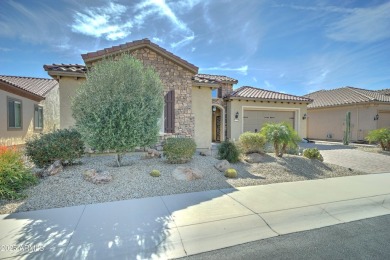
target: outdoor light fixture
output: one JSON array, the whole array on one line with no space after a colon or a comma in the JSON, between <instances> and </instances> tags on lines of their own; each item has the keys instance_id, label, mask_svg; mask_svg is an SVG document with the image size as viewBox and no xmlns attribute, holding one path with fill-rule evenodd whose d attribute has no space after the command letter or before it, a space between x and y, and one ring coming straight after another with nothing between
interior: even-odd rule
<instances>
[{"instance_id":1,"label":"outdoor light fixture","mask_svg":"<svg viewBox=\"0 0 390 260\"><path fill-rule=\"evenodd\" d=\"M216 107L214 106L212 106L212 111L215 112L216 112Z\"/></svg>"},{"instance_id":2,"label":"outdoor light fixture","mask_svg":"<svg viewBox=\"0 0 390 260\"><path fill-rule=\"evenodd\" d=\"M374 116L374 121L378 120L379 119L379 115L377 113L375 117Z\"/></svg>"},{"instance_id":3,"label":"outdoor light fixture","mask_svg":"<svg viewBox=\"0 0 390 260\"><path fill-rule=\"evenodd\" d=\"M305 113L302 118L304 121L307 117L307 114Z\"/></svg>"},{"instance_id":4,"label":"outdoor light fixture","mask_svg":"<svg viewBox=\"0 0 390 260\"><path fill-rule=\"evenodd\" d=\"M238 121L239 116L239 112L236 112L235 116L235 120Z\"/></svg>"}]
</instances>

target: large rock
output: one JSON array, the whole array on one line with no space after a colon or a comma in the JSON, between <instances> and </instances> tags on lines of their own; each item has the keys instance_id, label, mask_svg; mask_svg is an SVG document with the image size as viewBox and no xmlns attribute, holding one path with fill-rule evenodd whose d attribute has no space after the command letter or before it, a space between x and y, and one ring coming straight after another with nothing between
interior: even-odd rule
<instances>
[{"instance_id":1,"label":"large rock","mask_svg":"<svg viewBox=\"0 0 390 260\"><path fill-rule=\"evenodd\" d=\"M104 171L105 172L99 172L94 169L88 169L90 170L85 170L83 174L84 179L92 183L97 184L107 183L111 181L113 179L112 175L108 172Z\"/></svg>"},{"instance_id":2,"label":"large rock","mask_svg":"<svg viewBox=\"0 0 390 260\"><path fill-rule=\"evenodd\" d=\"M147 159L156 158L161 158L161 153L158 151L154 149L148 149L146 155L145 153L145 157L143 158Z\"/></svg>"},{"instance_id":3,"label":"large rock","mask_svg":"<svg viewBox=\"0 0 390 260\"><path fill-rule=\"evenodd\" d=\"M226 160L222 160L218 162L214 165L215 168L221 172L225 172L227 169L231 168L230 163Z\"/></svg>"},{"instance_id":4,"label":"large rock","mask_svg":"<svg viewBox=\"0 0 390 260\"><path fill-rule=\"evenodd\" d=\"M199 179L203 178L203 174L199 169L180 166L173 171L173 177L178 180L187 180L187 181Z\"/></svg>"},{"instance_id":5,"label":"large rock","mask_svg":"<svg viewBox=\"0 0 390 260\"><path fill-rule=\"evenodd\" d=\"M244 160L249 163L259 163L264 162L264 156L258 153L251 153L253 154L249 154L245 156Z\"/></svg>"},{"instance_id":6,"label":"large rock","mask_svg":"<svg viewBox=\"0 0 390 260\"><path fill-rule=\"evenodd\" d=\"M63 171L63 166L60 160L58 160L56 161L41 173L42 177L50 176L55 175Z\"/></svg>"}]
</instances>

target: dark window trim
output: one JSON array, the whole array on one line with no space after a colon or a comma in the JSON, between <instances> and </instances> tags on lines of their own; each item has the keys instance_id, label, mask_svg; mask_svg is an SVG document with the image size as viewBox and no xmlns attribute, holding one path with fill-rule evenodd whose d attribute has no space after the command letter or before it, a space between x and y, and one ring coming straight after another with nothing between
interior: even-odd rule
<instances>
[{"instance_id":1,"label":"dark window trim","mask_svg":"<svg viewBox=\"0 0 390 260\"><path fill-rule=\"evenodd\" d=\"M7 96L7 105L6 103L7 109L7 130L10 131L18 131L23 130L23 104L22 100L15 98ZM9 124L9 102L12 101L20 102L21 106L20 111L20 118L21 122L20 127L10 127Z\"/></svg>"},{"instance_id":2,"label":"dark window trim","mask_svg":"<svg viewBox=\"0 0 390 260\"><path fill-rule=\"evenodd\" d=\"M44 127L44 120L43 109L44 107L42 105L34 104L34 115L33 113L34 121L33 119L34 123L33 121L34 125L34 130L38 131L42 131ZM35 109L37 108L41 108L42 110L42 127L36 127L35 116Z\"/></svg>"}]
</instances>

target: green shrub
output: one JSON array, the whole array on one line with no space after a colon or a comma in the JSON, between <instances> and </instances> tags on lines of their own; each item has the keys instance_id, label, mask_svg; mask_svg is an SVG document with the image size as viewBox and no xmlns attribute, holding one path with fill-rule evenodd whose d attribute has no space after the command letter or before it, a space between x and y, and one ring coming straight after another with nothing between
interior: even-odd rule
<instances>
[{"instance_id":1,"label":"green shrub","mask_svg":"<svg viewBox=\"0 0 390 260\"><path fill-rule=\"evenodd\" d=\"M22 159L22 154L15 149L4 147L0 147L0 199L18 199L26 196L22 193L24 189L32 185L37 183L37 179L30 171L25 165Z\"/></svg>"},{"instance_id":2,"label":"green shrub","mask_svg":"<svg viewBox=\"0 0 390 260\"><path fill-rule=\"evenodd\" d=\"M226 160L232 163L239 162L240 152L238 148L235 143L228 141L223 141L218 147L218 156L220 160Z\"/></svg>"},{"instance_id":3,"label":"green shrub","mask_svg":"<svg viewBox=\"0 0 390 260\"><path fill-rule=\"evenodd\" d=\"M161 174L160 171L156 170L152 170L150 173L151 176L154 177L160 177Z\"/></svg>"},{"instance_id":4,"label":"green shrub","mask_svg":"<svg viewBox=\"0 0 390 260\"><path fill-rule=\"evenodd\" d=\"M235 169L231 168L230 168L226 170L224 176L228 178L237 178L237 171Z\"/></svg>"},{"instance_id":5,"label":"green shrub","mask_svg":"<svg viewBox=\"0 0 390 260\"><path fill-rule=\"evenodd\" d=\"M390 151L390 129L385 128L381 128L379 129L373 130L369 132L366 138L370 143L373 142L378 142L380 145L383 151L388 150L386 151Z\"/></svg>"},{"instance_id":6,"label":"green shrub","mask_svg":"<svg viewBox=\"0 0 390 260\"><path fill-rule=\"evenodd\" d=\"M243 152L247 154L254 153L260 153L264 152L265 138L264 136L259 133L250 132L246 132L242 134L241 134L239 138L239 141L240 147Z\"/></svg>"},{"instance_id":7,"label":"green shrub","mask_svg":"<svg viewBox=\"0 0 390 260\"><path fill-rule=\"evenodd\" d=\"M321 161L321 162L323 161L323 157L322 156L317 148L308 148L303 151L303 156L310 159L316 159Z\"/></svg>"},{"instance_id":8,"label":"green shrub","mask_svg":"<svg viewBox=\"0 0 390 260\"><path fill-rule=\"evenodd\" d=\"M195 141L191 138L168 138L165 142L163 146L164 157L166 157L167 161L174 164L185 163L191 160L196 150L196 145Z\"/></svg>"},{"instance_id":9,"label":"green shrub","mask_svg":"<svg viewBox=\"0 0 390 260\"><path fill-rule=\"evenodd\" d=\"M57 130L51 133L36 136L32 139L26 142L26 153L31 159L37 167L44 167L53 163L54 161L59 160L63 163L66 161L71 164L76 158L80 158L84 152L84 144L81 139L81 135L76 130L72 129L64 129L60 130Z\"/></svg>"}]
</instances>

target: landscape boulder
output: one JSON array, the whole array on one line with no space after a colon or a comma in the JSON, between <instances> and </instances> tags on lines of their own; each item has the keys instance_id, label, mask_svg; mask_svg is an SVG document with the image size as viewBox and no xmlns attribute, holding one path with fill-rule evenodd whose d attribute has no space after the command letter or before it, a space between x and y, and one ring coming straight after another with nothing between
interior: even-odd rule
<instances>
[{"instance_id":1,"label":"landscape boulder","mask_svg":"<svg viewBox=\"0 0 390 260\"><path fill-rule=\"evenodd\" d=\"M199 169L195 168L194 168L179 166L173 172L173 177L178 180L187 180L187 181L199 179L203 178L203 174Z\"/></svg>"},{"instance_id":2,"label":"landscape boulder","mask_svg":"<svg viewBox=\"0 0 390 260\"><path fill-rule=\"evenodd\" d=\"M154 149L148 149L146 155L145 154L145 159L157 158L161 158L161 153L158 151Z\"/></svg>"},{"instance_id":3,"label":"landscape boulder","mask_svg":"<svg viewBox=\"0 0 390 260\"><path fill-rule=\"evenodd\" d=\"M92 183L96 184L100 184L109 183L113 178L111 174L109 172L105 171L99 172L94 169L88 169L90 170L85 170L83 174L84 179Z\"/></svg>"},{"instance_id":4,"label":"landscape boulder","mask_svg":"<svg viewBox=\"0 0 390 260\"><path fill-rule=\"evenodd\" d=\"M63 171L63 166L60 160L57 160L40 174L42 175L40 176L44 177L56 175L61 172Z\"/></svg>"},{"instance_id":5,"label":"landscape boulder","mask_svg":"<svg viewBox=\"0 0 390 260\"><path fill-rule=\"evenodd\" d=\"M231 168L230 163L226 160L220 160L222 161L218 161L214 166L215 168L221 172L225 172L227 169Z\"/></svg>"},{"instance_id":6,"label":"landscape boulder","mask_svg":"<svg viewBox=\"0 0 390 260\"><path fill-rule=\"evenodd\" d=\"M244 159L246 162L251 163L260 163L264 161L264 156L258 153L253 153L251 154L247 154Z\"/></svg>"}]
</instances>

